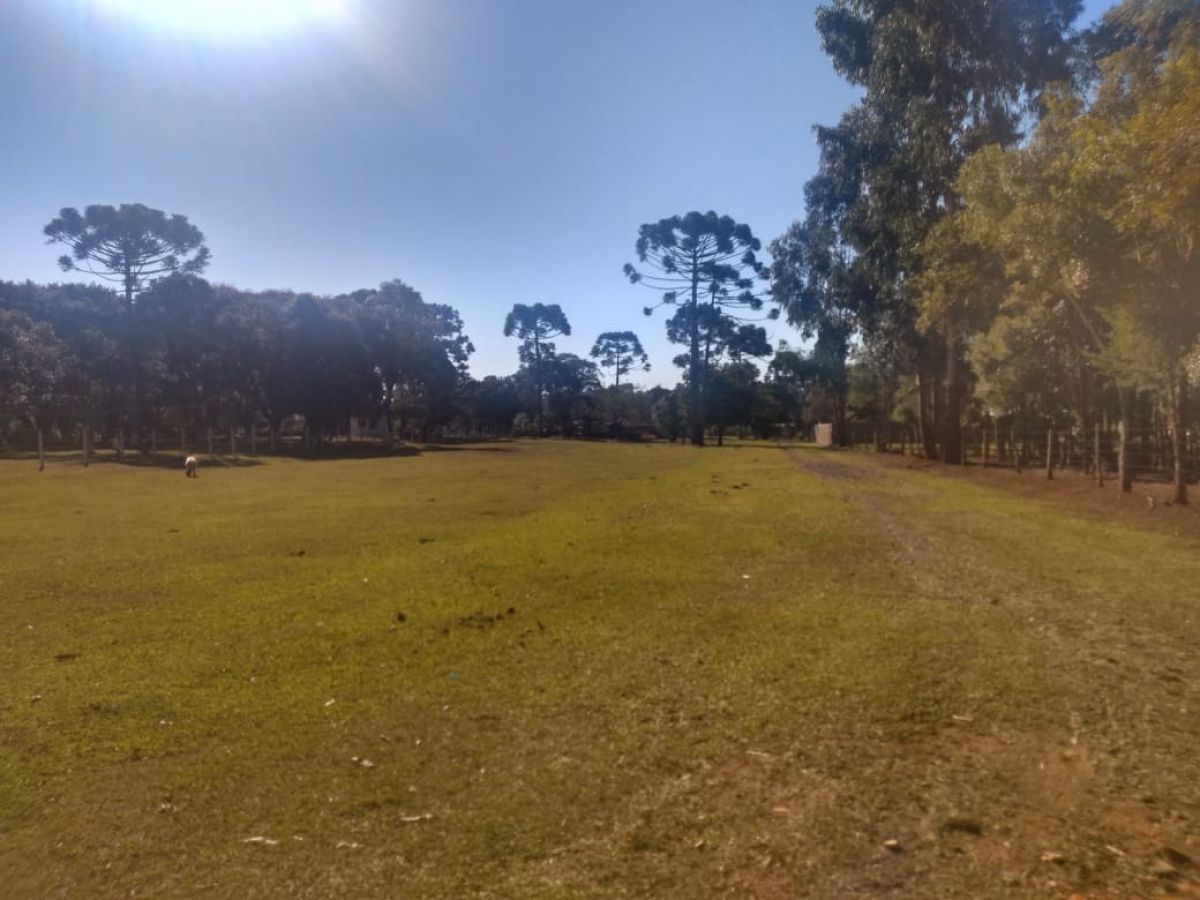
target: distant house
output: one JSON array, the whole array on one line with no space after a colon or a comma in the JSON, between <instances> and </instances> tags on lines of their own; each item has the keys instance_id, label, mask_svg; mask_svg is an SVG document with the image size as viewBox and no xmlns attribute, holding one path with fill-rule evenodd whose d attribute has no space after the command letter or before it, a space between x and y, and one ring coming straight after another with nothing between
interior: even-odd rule
<instances>
[{"instance_id":1,"label":"distant house","mask_svg":"<svg viewBox=\"0 0 1200 900\"><path fill-rule=\"evenodd\" d=\"M350 440L373 438L378 439L384 439L390 436L388 419L384 416L380 416L373 420L364 416L353 416L350 420Z\"/></svg>"}]
</instances>

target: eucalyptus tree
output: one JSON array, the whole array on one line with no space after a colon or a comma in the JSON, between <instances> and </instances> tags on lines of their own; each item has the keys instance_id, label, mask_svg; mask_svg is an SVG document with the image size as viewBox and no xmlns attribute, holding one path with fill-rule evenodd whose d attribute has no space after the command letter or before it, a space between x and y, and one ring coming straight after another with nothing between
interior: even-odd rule
<instances>
[{"instance_id":1,"label":"eucalyptus tree","mask_svg":"<svg viewBox=\"0 0 1200 900\"><path fill-rule=\"evenodd\" d=\"M81 214L77 208L65 208L42 230L49 242L66 246L71 251L58 259L63 272L79 271L120 286L128 307L133 305L135 296L156 278L173 273L198 274L208 265L211 256L202 232L183 215L169 215L136 202L115 207L108 205L90 205Z\"/></svg>"},{"instance_id":2,"label":"eucalyptus tree","mask_svg":"<svg viewBox=\"0 0 1200 900\"><path fill-rule=\"evenodd\" d=\"M631 371L636 366L645 372L650 370L649 358L636 334L630 330L621 332L605 332L599 335L590 352L592 358L598 360L598 364L602 369L611 370L613 374L615 387L620 387L621 377Z\"/></svg>"},{"instance_id":3,"label":"eucalyptus tree","mask_svg":"<svg viewBox=\"0 0 1200 900\"><path fill-rule=\"evenodd\" d=\"M1080 0L999 0L993 3L963 3L951 0L898 4L889 0L836 0L818 9L817 28L837 71L864 92L856 115L842 123L852 125L859 190L843 216L849 227L841 233L856 254L867 258L863 269L878 302L887 304L887 315L876 318L901 335L914 334L918 312L909 280L920 271L919 247L936 221L960 206L954 183L963 161L977 149L990 143L1012 144L1019 138L1022 121L1046 83L1070 76L1070 26L1081 6ZM942 322L939 355L925 346L917 367L928 384L939 356L945 368L944 392L940 399L942 456L955 462L961 457L959 360L962 354L962 331L953 317Z\"/></svg>"},{"instance_id":4,"label":"eucalyptus tree","mask_svg":"<svg viewBox=\"0 0 1200 900\"><path fill-rule=\"evenodd\" d=\"M1200 349L1200 152L1195 125L1200 112L1200 13L1193 4L1191 16L1177 22L1164 48L1151 35L1105 58L1099 65L1103 74L1096 101L1075 129L1072 158L1085 184L1102 193L1104 218L1116 232L1112 249L1122 263L1108 289L1117 291L1105 306L1111 333L1106 361L1119 380L1154 391L1165 409L1172 443L1174 503L1187 503L1185 462L1186 400L1190 379L1189 369ZM1162 18L1145 14L1147 9L1174 9L1176 3L1125 3L1116 12L1141 11L1150 25Z\"/></svg>"},{"instance_id":5,"label":"eucalyptus tree","mask_svg":"<svg viewBox=\"0 0 1200 900\"><path fill-rule=\"evenodd\" d=\"M635 247L641 270L628 262L623 271L631 283L645 285L660 294L660 303L644 309L648 316L659 306L680 306L676 323L684 328L668 329L668 338L687 347L689 393L688 410L691 444L704 445L705 412L704 397L709 365L703 353L703 308L710 310L708 317L740 318L762 310L761 282L767 278L767 268L757 259L762 245L749 226L711 211L706 213L692 212L641 225ZM769 318L777 317L779 311L772 309Z\"/></svg>"}]
</instances>

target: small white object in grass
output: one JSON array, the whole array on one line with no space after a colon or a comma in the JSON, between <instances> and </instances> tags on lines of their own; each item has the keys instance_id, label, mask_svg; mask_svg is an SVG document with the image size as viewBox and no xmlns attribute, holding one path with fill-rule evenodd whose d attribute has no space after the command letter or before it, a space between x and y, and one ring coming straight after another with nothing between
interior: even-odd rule
<instances>
[{"instance_id":1,"label":"small white object in grass","mask_svg":"<svg viewBox=\"0 0 1200 900\"><path fill-rule=\"evenodd\" d=\"M252 844L256 844L268 846L274 846L278 844L277 840L272 839L262 836L253 836L243 840L243 843Z\"/></svg>"},{"instance_id":2,"label":"small white object in grass","mask_svg":"<svg viewBox=\"0 0 1200 900\"><path fill-rule=\"evenodd\" d=\"M329 707L335 704L336 700L331 698L324 703L324 707Z\"/></svg>"},{"instance_id":3,"label":"small white object in grass","mask_svg":"<svg viewBox=\"0 0 1200 900\"><path fill-rule=\"evenodd\" d=\"M408 824L431 820L433 817L432 813L422 813L424 814L408 815L401 815L399 818L399 822Z\"/></svg>"},{"instance_id":4,"label":"small white object in grass","mask_svg":"<svg viewBox=\"0 0 1200 900\"><path fill-rule=\"evenodd\" d=\"M748 574L742 574L742 579L749 580L751 576Z\"/></svg>"},{"instance_id":5,"label":"small white object in grass","mask_svg":"<svg viewBox=\"0 0 1200 900\"><path fill-rule=\"evenodd\" d=\"M892 852L901 852L903 848L899 841L896 839L888 839L883 842L883 847Z\"/></svg>"},{"instance_id":6,"label":"small white object in grass","mask_svg":"<svg viewBox=\"0 0 1200 900\"><path fill-rule=\"evenodd\" d=\"M363 757L353 756L351 760L360 766L366 768L372 768L376 765L370 760Z\"/></svg>"},{"instance_id":7,"label":"small white object in grass","mask_svg":"<svg viewBox=\"0 0 1200 900\"><path fill-rule=\"evenodd\" d=\"M356 849L361 847L361 843L350 841L339 841L337 844L335 849Z\"/></svg>"}]
</instances>

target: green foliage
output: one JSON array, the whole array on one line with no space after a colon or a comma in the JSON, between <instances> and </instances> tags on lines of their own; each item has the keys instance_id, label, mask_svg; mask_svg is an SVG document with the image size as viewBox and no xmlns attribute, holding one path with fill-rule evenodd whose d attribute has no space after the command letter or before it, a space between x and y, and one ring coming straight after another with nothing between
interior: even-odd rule
<instances>
[{"instance_id":1,"label":"green foliage","mask_svg":"<svg viewBox=\"0 0 1200 900\"><path fill-rule=\"evenodd\" d=\"M4 420L15 415L36 419L39 412L51 402L54 394L65 376L68 350L46 323L35 321L21 311L0 308L0 432L4 427Z\"/></svg>"},{"instance_id":2,"label":"green foliage","mask_svg":"<svg viewBox=\"0 0 1200 900\"><path fill-rule=\"evenodd\" d=\"M635 365L643 371L650 371L649 359L636 334L631 331L601 333L590 351L590 357L598 360L600 367L612 371L615 385L620 387L621 377L629 372Z\"/></svg>"}]
</instances>

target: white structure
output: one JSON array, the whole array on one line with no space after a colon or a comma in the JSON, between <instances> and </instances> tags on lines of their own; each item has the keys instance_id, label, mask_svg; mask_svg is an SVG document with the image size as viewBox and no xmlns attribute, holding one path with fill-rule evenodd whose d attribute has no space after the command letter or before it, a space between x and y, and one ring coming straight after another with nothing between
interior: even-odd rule
<instances>
[{"instance_id":1,"label":"white structure","mask_svg":"<svg viewBox=\"0 0 1200 900\"><path fill-rule=\"evenodd\" d=\"M828 422L816 423L815 430L815 441L818 446L824 448L828 448L833 446L833 424Z\"/></svg>"},{"instance_id":2,"label":"white structure","mask_svg":"<svg viewBox=\"0 0 1200 900\"><path fill-rule=\"evenodd\" d=\"M388 423L386 417L380 416L373 423L368 417L354 416L350 418L350 440L369 438L385 438L389 437Z\"/></svg>"}]
</instances>

